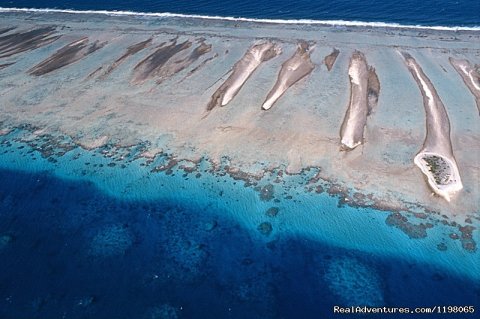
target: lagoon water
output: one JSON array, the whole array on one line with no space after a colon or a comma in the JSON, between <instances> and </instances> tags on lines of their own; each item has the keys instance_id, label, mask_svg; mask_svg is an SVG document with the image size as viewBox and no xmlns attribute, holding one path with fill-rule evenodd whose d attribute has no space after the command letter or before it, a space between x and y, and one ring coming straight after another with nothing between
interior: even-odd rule
<instances>
[{"instance_id":1,"label":"lagoon water","mask_svg":"<svg viewBox=\"0 0 480 319\"><path fill-rule=\"evenodd\" d=\"M65 120L64 113L38 111L37 118L29 118L37 105L29 102L45 95L43 91L16 97L11 90L22 82L26 88L31 83L7 68L1 71L0 120L0 318L354 318L368 318L373 315L342 315L333 313L333 306L420 307L451 306L473 306L480 312L480 268L478 247L479 210L452 218L440 215L456 212L397 211L390 207L349 203L349 195L316 181L316 190L308 189L309 181L324 168L308 167L296 174L268 172L258 179L232 173L227 167L228 159L222 156L220 165L206 156L200 157L191 170L173 161L168 147L154 159L144 154L149 145L138 141L137 136L152 134L146 127L143 133L134 125L130 137L137 143L105 143L96 147L86 147L73 141L73 137L51 129ZM178 1L174 3L121 1L43 2L41 6L32 1L2 1L0 7L24 7L87 10L113 10L244 17L255 19L301 19L358 21L473 28L479 25L478 1L442 2L441 6L425 0L419 8L408 1L387 3L334 1L326 3L301 2L293 8L287 3L276 1L251 4ZM468 107L452 112L452 122L465 122L465 127L456 127L455 134L464 135L476 143L478 134L471 96L461 93L460 103ZM398 74L398 86L411 84L401 74L400 62L386 65L391 52L370 50L368 57L378 66ZM414 318L433 317L474 318L475 314L451 313L447 315L389 314L385 318ZM204 28L213 33L223 23L199 20L180 23L180 28ZM453 76L444 82L436 82L442 95L452 87L461 88L462 82ZM444 56L427 69L436 80L443 77ZM17 61L13 68L24 69L39 58L30 53ZM26 16L32 21L52 21L58 16L43 12ZM110 22L95 15L83 14L74 26L98 19L98 25ZM379 113L376 121L394 125L396 120L388 118L395 113ZM380 73L385 92L395 93L395 85ZM478 194L473 177L466 176L468 194ZM63 74L66 83L80 87L86 81L68 78L69 71ZM473 43L465 55L478 58L478 49ZM231 45L233 58L226 57L229 64L243 52ZM417 146L405 145L398 154L413 153ZM419 55L423 65L429 65L431 54ZM401 41L404 46L417 42L406 35ZM417 102L418 97L405 94L403 100ZM340 55L338 65L348 65L347 57ZM78 120L79 135L88 133L79 129L89 126ZM41 47L39 56L46 57L52 52ZM447 104L457 106L453 95L446 98ZM265 31L276 34L275 27L283 31L281 23ZM69 133L78 125L62 126ZM412 117L412 123L423 123L423 119ZM71 98L66 88L61 98ZM129 21L134 25L136 17L124 17ZM86 71L77 65L76 75ZM102 131L102 123L91 129ZM469 154L459 157L467 163ZM220 63L211 73L219 73ZM229 110L239 116L242 110ZM465 197L478 203L479 198ZM42 83L52 93L52 87Z\"/></svg>"}]
</instances>

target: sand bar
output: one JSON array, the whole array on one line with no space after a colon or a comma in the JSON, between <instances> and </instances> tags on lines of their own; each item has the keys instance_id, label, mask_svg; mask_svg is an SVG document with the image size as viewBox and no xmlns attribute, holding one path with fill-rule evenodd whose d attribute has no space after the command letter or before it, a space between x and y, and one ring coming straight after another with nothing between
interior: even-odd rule
<instances>
[{"instance_id":1,"label":"sand bar","mask_svg":"<svg viewBox=\"0 0 480 319\"><path fill-rule=\"evenodd\" d=\"M262 63L271 59L281 53L280 48L271 42L254 44L233 67L232 72L226 81L216 90L207 106L207 110L211 110L217 106L225 106L234 98L248 79L253 73Z\"/></svg>"},{"instance_id":2,"label":"sand bar","mask_svg":"<svg viewBox=\"0 0 480 319\"><path fill-rule=\"evenodd\" d=\"M368 85L368 67L364 55L359 52L355 52L351 58L348 73L350 81L350 89L351 93L349 105L341 128L341 146L347 149L352 149L363 143L363 133L366 122L368 111L367 101Z\"/></svg>"},{"instance_id":3,"label":"sand bar","mask_svg":"<svg viewBox=\"0 0 480 319\"><path fill-rule=\"evenodd\" d=\"M328 71L331 71L340 52L337 48L333 49L332 53L331 53L324 58L324 62L326 66Z\"/></svg>"},{"instance_id":4,"label":"sand bar","mask_svg":"<svg viewBox=\"0 0 480 319\"><path fill-rule=\"evenodd\" d=\"M433 85L416 61L410 54L404 52L402 54L411 73L418 85L422 94L426 116L426 134L424 143L422 148L414 158L414 162L426 176L429 184L435 193L450 201L452 195L463 188L458 168L453 154L452 145L450 139L450 124L447 112L438 94Z\"/></svg>"},{"instance_id":5,"label":"sand bar","mask_svg":"<svg viewBox=\"0 0 480 319\"><path fill-rule=\"evenodd\" d=\"M480 66L477 65L473 66L469 61L464 59L460 59L450 58L449 60L452 65L462 78L465 84L469 89L475 98L477 107L480 115Z\"/></svg>"},{"instance_id":6,"label":"sand bar","mask_svg":"<svg viewBox=\"0 0 480 319\"><path fill-rule=\"evenodd\" d=\"M372 112L377 103L380 89L380 84L374 68L369 66L365 57L361 52L355 51L351 58L348 73L350 81L350 98L349 105L344 118L341 128L341 145L343 150L351 150L363 143L365 126L367 122L367 118Z\"/></svg>"},{"instance_id":7,"label":"sand bar","mask_svg":"<svg viewBox=\"0 0 480 319\"><path fill-rule=\"evenodd\" d=\"M310 45L304 41L300 41L296 51L292 57L283 63L275 84L267 96L265 101L262 106L263 111L271 108L276 101L293 85L300 80L312 72L315 67L310 58Z\"/></svg>"}]
</instances>

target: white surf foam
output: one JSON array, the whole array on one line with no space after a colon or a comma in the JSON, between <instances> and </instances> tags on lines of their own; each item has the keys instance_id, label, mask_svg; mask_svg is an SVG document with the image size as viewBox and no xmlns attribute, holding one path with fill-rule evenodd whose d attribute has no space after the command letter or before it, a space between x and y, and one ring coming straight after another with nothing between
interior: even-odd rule
<instances>
[{"instance_id":1,"label":"white surf foam","mask_svg":"<svg viewBox=\"0 0 480 319\"><path fill-rule=\"evenodd\" d=\"M114 16L141 16L165 18L187 18L213 20L218 20L242 22L249 22L275 24L289 24L337 26L350 27L394 28L447 31L480 31L480 26L466 27L468 26L433 26L411 25L404 25L396 23L376 22L353 21L335 20L290 19L261 19L237 17L231 17L200 15L191 15L165 12L159 13L124 11L94 10L53 9L19 8L8 8L0 7L0 13L11 12L40 13L55 13L78 14L98 14Z\"/></svg>"}]
</instances>

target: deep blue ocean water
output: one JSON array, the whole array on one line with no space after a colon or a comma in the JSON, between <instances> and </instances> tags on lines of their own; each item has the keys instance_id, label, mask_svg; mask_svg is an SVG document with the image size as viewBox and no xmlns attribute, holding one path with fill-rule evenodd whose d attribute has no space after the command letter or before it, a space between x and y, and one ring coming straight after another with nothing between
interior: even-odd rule
<instances>
[{"instance_id":1,"label":"deep blue ocean water","mask_svg":"<svg viewBox=\"0 0 480 319\"><path fill-rule=\"evenodd\" d=\"M443 261L444 255L430 242L426 245L385 224L385 212L337 205L337 200L326 194L317 196L316 207L301 212L302 202L285 200L262 202L255 191L228 177L213 177L202 167L200 176L175 169L170 173L151 173L141 159L116 162L102 156L102 150L91 152L76 148L61 156L41 154L62 152L50 142L18 143L15 132L0 138L0 281L0 318L143 318L147 319L210 318L371 318L372 315L333 315L333 306L340 305L415 307L452 305L480 307L480 282L455 272L455 263L449 266ZM368 241L378 234L394 238L400 252L412 244L411 252L392 255L392 244L373 241L380 248L374 253L361 249L346 248L341 240L319 240L307 235L290 223L302 224L309 215L324 221L313 227L314 233L339 234L339 239L352 233ZM464 251L457 262L470 264L475 272L471 254ZM390 315L381 318L431 318L426 315ZM474 318L474 315L438 315L434 318ZM260 222L268 222L272 228L267 235L261 231ZM279 207L278 215L268 214L266 207Z\"/></svg>"},{"instance_id":2,"label":"deep blue ocean water","mask_svg":"<svg viewBox=\"0 0 480 319\"><path fill-rule=\"evenodd\" d=\"M9 181L0 185L0 233L11 235L11 242L1 251L0 292L0 318L282 318L349 318L353 316L332 315L333 306L344 304L338 294L332 294L331 283L325 279L333 260L342 260L347 271L358 266L376 270L380 277L372 276L361 270L352 274L351 281L367 283L366 287L350 287L340 282L340 288L358 293L366 290L367 300L376 289L383 291L383 297L390 307L448 305L478 305L478 284L453 276L424 264L366 254L360 251L342 249L297 236L284 236L268 242L260 240L247 229L225 216L225 212L213 210L206 211L190 206L188 202L165 201L129 201L109 196L89 182L59 179L46 172L28 173L1 169L0 174L1 181ZM105 230L117 229L109 240L113 246L103 247L106 257L90 252L90 239ZM114 236L122 237L126 232L132 236L131 246L122 251L122 243ZM384 318L418 318L423 316L390 315ZM165 305L176 310L168 315L163 314ZM456 316L451 314L447 317L474 318L466 315ZM351 295L352 300L362 300L362 296ZM209 226L213 220L216 224L212 230ZM108 253L119 248L121 253ZM354 318L369 318L358 315Z\"/></svg>"},{"instance_id":3,"label":"deep blue ocean water","mask_svg":"<svg viewBox=\"0 0 480 319\"><path fill-rule=\"evenodd\" d=\"M145 0L141 1L133 0L104 0L100 1L88 0L45 0L41 1L29 0L0 0L0 7L35 8L49 8L87 10L116 10L142 12L165 12L214 16L226 16L269 19L303 19L359 21L396 23L408 25L447 26L480 26L480 0L405 0L401 1L389 0L368 0L362 1L340 0L301 0L297 1L281 0L266 1L248 0L241 1L231 0L218 1L214 0L206 0L192 1L188 0L168 1Z\"/></svg>"}]
</instances>

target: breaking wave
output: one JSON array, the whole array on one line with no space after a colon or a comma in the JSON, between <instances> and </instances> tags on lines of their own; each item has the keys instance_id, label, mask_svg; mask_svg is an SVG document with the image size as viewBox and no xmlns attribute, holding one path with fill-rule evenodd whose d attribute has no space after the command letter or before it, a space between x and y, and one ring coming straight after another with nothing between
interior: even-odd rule
<instances>
[{"instance_id":1,"label":"breaking wave","mask_svg":"<svg viewBox=\"0 0 480 319\"><path fill-rule=\"evenodd\" d=\"M0 13L11 12L38 13L54 13L77 14L94 14L114 16L135 16L165 18L189 18L194 19L217 20L240 22L248 22L272 24L307 25L319 25L345 27L360 27L383 28L413 29L424 30L455 31L480 31L480 26L467 27L465 26L434 26L412 25L405 25L396 23L376 22L333 20L296 19L262 19L238 17L199 15L194 15L165 12L158 13L148 12L120 11L98 10L84 10L62 9L46 9L24 8L6 8L0 7Z\"/></svg>"}]
</instances>

